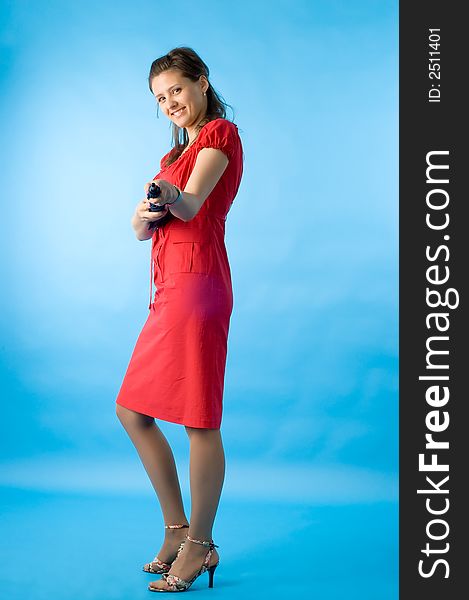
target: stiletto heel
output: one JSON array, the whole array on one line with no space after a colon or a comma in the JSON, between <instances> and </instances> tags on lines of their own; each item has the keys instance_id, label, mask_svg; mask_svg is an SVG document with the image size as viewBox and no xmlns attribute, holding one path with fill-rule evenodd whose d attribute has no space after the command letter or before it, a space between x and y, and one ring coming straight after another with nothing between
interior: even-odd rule
<instances>
[{"instance_id":1,"label":"stiletto heel","mask_svg":"<svg viewBox=\"0 0 469 600\"><path fill-rule=\"evenodd\" d=\"M213 581L215 569L216 569L219 563L218 561L218 563L212 566L208 569L209 573L209 583L208 587L211 588L213 588Z\"/></svg>"},{"instance_id":2,"label":"stiletto heel","mask_svg":"<svg viewBox=\"0 0 469 600\"><path fill-rule=\"evenodd\" d=\"M178 592L187 591L199 576L206 571L208 571L209 577L209 588L213 588L213 581L215 569L219 564L219 560L214 564L210 566L210 561L214 548L219 546L211 540L205 540L203 541L194 539L187 534L186 539L195 543L201 544L209 548L201 567L190 580L185 580L171 573L164 573L161 579L163 579L169 587L167 589L151 587L151 583L148 587L149 591L162 592Z\"/></svg>"},{"instance_id":3,"label":"stiletto heel","mask_svg":"<svg viewBox=\"0 0 469 600\"><path fill-rule=\"evenodd\" d=\"M168 573L173 563L166 563L162 561L156 556L151 562L144 565L143 571L147 573L158 574ZM190 524L173 524L169 525L165 525L165 529L175 529L188 528ZM182 540L179 547L175 559L172 561L174 562L181 551L184 544L186 540Z\"/></svg>"}]
</instances>

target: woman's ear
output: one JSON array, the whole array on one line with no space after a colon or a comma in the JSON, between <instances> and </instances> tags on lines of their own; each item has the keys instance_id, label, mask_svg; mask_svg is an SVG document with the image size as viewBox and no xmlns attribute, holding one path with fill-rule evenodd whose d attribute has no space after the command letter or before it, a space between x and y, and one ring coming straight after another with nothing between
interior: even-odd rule
<instances>
[{"instance_id":1,"label":"woman's ear","mask_svg":"<svg viewBox=\"0 0 469 600\"><path fill-rule=\"evenodd\" d=\"M204 94L205 93L207 92L210 84L209 83L205 75L201 75L200 78L201 83L202 81L201 90Z\"/></svg>"}]
</instances>

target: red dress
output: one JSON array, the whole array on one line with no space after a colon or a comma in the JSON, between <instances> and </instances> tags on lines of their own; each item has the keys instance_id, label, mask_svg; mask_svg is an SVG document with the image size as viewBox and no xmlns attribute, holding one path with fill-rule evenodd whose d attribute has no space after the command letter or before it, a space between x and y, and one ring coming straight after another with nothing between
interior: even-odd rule
<instances>
[{"instance_id":1,"label":"red dress","mask_svg":"<svg viewBox=\"0 0 469 600\"><path fill-rule=\"evenodd\" d=\"M168 167L162 167L168 152L161 160L161 170L154 178L169 181L183 190L195 165L197 155L202 147L218 148L228 156L229 163L220 179L194 218L186 223L174 216L153 231L151 254L150 312L138 338L115 403L134 411L163 420L199 428L220 428L229 325L233 306L231 274L224 240L226 217L240 185L243 169L243 150L236 124L218 117L204 125L190 148ZM157 288L152 302L152 282Z\"/></svg>"}]
</instances>

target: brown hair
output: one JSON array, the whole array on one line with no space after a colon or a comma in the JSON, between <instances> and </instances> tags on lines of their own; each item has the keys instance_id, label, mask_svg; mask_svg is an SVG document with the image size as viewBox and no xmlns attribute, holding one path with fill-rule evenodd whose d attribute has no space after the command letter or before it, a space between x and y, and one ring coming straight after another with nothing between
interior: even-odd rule
<instances>
[{"instance_id":1,"label":"brown hair","mask_svg":"<svg viewBox=\"0 0 469 600\"><path fill-rule=\"evenodd\" d=\"M209 75L209 68L193 49L188 47L176 47L163 56L153 61L150 70L148 80L150 91L152 92L151 83L154 77L167 70L179 70L183 76L195 82L203 75L208 79ZM207 98L207 108L205 116L197 125L197 133L208 122L217 118L226 118L226 107L231 105L226 103L209 82L209 86L206 92ZM189 141L187 131L173 123L172 126L172 142L174 146L172 150L167 157L163 166L166 167L173 163L181 154L186 147Z\"/></svg>"}]
</instances>

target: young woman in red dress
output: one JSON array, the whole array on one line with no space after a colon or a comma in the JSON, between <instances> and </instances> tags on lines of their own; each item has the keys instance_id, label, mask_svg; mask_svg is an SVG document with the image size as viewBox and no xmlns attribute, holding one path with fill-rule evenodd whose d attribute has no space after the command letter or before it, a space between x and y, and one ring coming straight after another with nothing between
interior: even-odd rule
<instances>
[{"instance_id":1,"label":"young woman in red dress","mask_svg":"<svg viewBox=\"0 0 469 600\"><path fill-rule=\"evenodd\" d=\"M136 343L116 401L116 412L135 447L159 499L165 524L165 540L154 560L143 567L145 572L162 574L161 579L150 582L149 589L153 591L185 591L200 574L208 570L210 588L219 556L212 538L212 530L225 474L225 459L220 430L229 323L233 306L231 275L224 239L226 217L240 185L243 169L243 149L236 125L225 118L225 105L210 83L208 67L191 48L179 47L153 62L149 73L149 85L159 107L172 123L174 147L161 160L160 171L152 180L161 188L161 196L151 201L165 207L163 212L151 212L147 198L139 202L131 222L138 240L151 239L150 312ZM173 452L154 418L184 425L190 441L191 519L186 518ZM157 288L152 298L153 283Z\"/></svg>"}]
</instances>

